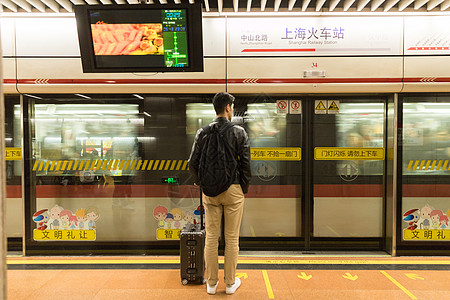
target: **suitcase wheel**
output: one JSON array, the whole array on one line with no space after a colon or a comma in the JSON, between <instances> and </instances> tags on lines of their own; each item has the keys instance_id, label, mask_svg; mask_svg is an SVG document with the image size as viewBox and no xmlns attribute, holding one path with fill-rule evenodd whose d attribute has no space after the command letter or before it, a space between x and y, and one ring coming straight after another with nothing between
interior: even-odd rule
<instances>
[{"instance_id":1,"label":"suitcase wheel","mask_svg":"<svg viewBox=\"0 0 450 300\"><path fill-rule=\"evenodd\" d=\"M188 284L188 280L186 279L182 279L182 283L183 285L187 285Z\"/></svg>"}]
</instances>

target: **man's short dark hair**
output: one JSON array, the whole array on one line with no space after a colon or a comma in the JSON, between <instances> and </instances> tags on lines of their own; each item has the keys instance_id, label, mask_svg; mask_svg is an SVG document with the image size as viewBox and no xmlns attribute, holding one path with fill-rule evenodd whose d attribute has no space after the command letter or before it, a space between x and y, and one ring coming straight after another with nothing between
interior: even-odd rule
<instances>
[{"instance_id":1,"label":"man's short dark hair","mask_svg":"<svg viewBox=\"0 0 450 300\"><path fill-rule=\"evenodd\" d=\"M235 97L228 93L224 92L220 92L215 95L212 101L213 103L214 108L217 115L221 114L225 111L225 107L229 104L232 105L234 102Z\"/></svg>"}]
</instances>

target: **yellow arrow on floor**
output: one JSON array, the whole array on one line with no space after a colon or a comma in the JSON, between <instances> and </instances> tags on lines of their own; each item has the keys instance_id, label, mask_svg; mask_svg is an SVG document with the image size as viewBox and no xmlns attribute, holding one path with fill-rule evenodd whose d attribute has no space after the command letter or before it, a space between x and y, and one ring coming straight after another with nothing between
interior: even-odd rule
<instances>
[{"instance_id":1,"label":"yellow arrow on floor","mask_svg":"<svg viewBox=\"0 0 450 300\"><path fill-rule=\"evenodd\" d=\"M418 279L423 280L425 279L421 277L416 274L408 273L410 274L404 274L411 279L415 280Z\"/></svg>"},{"instance_id":2,"label":"yellow arrow on floor","mask_svg":"<svg viewBox=\"0 0 450 300\"><path fill-rule=\"evenodd\" d=\"M297 275L297 277L301 279L308 280L312 278L312 275L308 275L304 272L301 272L301 275Z\"/></svg>"},{"instance_id":3,"label":"yellow arrow on floor","mask_svg":"<svg viewBox=\"0 0 450 300\"><path fill-rule=\"evenodd\" d=\"M343 275L344 278L355 281L358 277L357 275L352 276L350 273L345 273L347 274Z\"/></svg>"},{"instance_id":4,"label":"yellow arrow on floor","mask_svg":"<svg viewBox=\"0 0 450 300\"><path fill-rule=\"evenodd\" d=\"M249 278L248 277L247 273L236 273L236 275L238 278L242 278L243 277L245 279Z\"/></svg>"}]
</instances>

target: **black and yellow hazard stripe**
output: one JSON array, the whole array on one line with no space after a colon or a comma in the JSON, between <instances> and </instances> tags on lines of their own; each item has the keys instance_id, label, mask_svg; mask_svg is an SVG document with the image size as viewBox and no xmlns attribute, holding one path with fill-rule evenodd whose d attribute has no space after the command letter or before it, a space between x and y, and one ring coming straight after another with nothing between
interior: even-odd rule
<instances>
[{"instance_id":1,"label":"black and yellow hazard stripe","mask_svg":"<svg viewBox=\"0 0 450 300\"><path fill-rule=\"evenodd\" d=\"M441 170L445 171L446 170L450 170L449 160L410 160L408 164L407 170L410 171L422 171L437 170L435 171Z\"/></svg>"},{"instance_id":2,"label":"black and yellow hazard stripe","mask_svg":"<svg viewBox=\"0 0 450 300\"><path fill-rule=\"evenodd\" d=\"M119 170L123 171L125 170L148 171L162 171L171 170L183 171L188 170L188 160L131 160L107 159L101 160L59 160L55 161L43 160L36 160L33 167L33 171L39 172L48 171L77 171L100 170Z\"/></svg>"}]
</instances>

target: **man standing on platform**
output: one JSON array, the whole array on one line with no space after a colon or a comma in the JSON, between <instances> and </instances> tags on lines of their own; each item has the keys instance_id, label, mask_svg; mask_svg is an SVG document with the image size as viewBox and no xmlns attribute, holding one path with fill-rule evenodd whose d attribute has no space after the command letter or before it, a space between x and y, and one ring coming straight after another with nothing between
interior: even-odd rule
<instances>
[{"instance_id":1,"label":"man standing on platform","mask_svg":"<svg viewBox=\"0 0 450 300\"><path fill-rule=\"evenodd\" d=\"M246 131L241 127L230 122L233 116L235 96L222 92L215 95L213 99L213 104L216 114L216 119L210 124L197 131L189 160L189 168L196 185L200 185L204 194L206 238L205 249L205 257L207 288L207 294L215 294L219 280L218 275L219 264L218 259L218 244L222 217L224 213L225 250L224 271L227 294L233 294L241 284L240 278L235 277L238 258L239 246L239 236L244 204L244 196L248 191L249 183L251 178L250 159L250 147Z\"/></svg>"}]
</instances>

